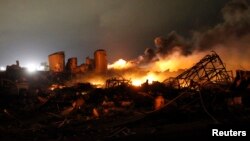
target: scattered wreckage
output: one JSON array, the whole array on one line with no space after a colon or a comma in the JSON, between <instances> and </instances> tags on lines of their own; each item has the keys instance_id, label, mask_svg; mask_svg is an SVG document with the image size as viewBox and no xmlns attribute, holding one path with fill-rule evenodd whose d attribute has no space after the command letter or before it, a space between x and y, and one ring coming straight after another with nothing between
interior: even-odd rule
<instances>
[{"instance_id":1,"label":"scattered wreckage","mask_svg":"<svg viewBox=\"0 0 250 141\"><path fill-rule=\"evenodd\" d=\"M206 56L195 65L181 74L174 78L164 81L164 83L156 82L150 84L146 84L136 88L131 85L131 81L121 78L111 78L106 81L106 88L96 88L89 83L82 83L69 87L66 86L62 83L56 83L49 81L52 79L43 79L43 83L34 81L28 88L26 85L19 85L16 81L9 79L1 79L1 92L0 119L2 123L0 127L1 139L9 139L13 135L15 140L21 139L30 140L70 140L75 139L98 140L103 139L105 140L138 136L141 137L147 134L152 135L156 135L161 132L156 128L161 128L169 132L169 126L163 126L173 123L185 123L184 126L190 122L202 119L211 124L211 118L213 123L223 123L232 120L237 121L250 118L249 111L249 93L250 75L249 71L237 71L235 80L232 79L219 56L215 52ZM11 91L18 93L10 98L8 94ZM20 93L20 88L25 89ZM231 116L222 116L224 114ZM39 85L44 84L44 86Z\"/></svg>"}]
</instances>

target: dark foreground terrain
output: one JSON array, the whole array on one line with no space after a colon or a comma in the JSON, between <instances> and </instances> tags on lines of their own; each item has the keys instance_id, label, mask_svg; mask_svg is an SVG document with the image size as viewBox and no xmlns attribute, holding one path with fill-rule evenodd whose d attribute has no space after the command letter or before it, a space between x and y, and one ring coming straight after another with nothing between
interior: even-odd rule
<instances>
[{"instance_id":1,"label":"dark foreground terrain","mask_svg":"<svg viewBox=\"0 0 250 141\"><path fill-rule=\"evenodd\" d=\"M0 140L132 140L136 139L145 140L167 139L171 138L188 137L196 137L203 138L212 137L212 128L217 128L223 130L249 130L250 120L250 114L248 90L241 91L240 102L239 97L233 97L233 92L227 91L223 88L213 87L199 91L179 90L167 87L160 83L155 83L151 85L143 85L141 88L124 85L103 89L95 88L88 84L80 84L70 87L61 87L57 86L53 91L49 89L31 89L27 91L21 91L18 95L10 93L10 89L2 88L1 92L0 123ZM157 99L163 98L164 102L157 105Z\"/></svg>"}]
</instances>

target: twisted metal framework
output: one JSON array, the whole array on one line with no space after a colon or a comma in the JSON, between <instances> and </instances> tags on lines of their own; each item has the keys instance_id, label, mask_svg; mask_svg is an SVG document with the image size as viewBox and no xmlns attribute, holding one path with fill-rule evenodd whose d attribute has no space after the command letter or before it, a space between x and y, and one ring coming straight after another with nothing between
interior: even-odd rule
<instances>
[{"instance_id":1,"label":"twisted metal framework","mask_svg":"<svg viewBox=\"0 0 250 141\"><path fill-rule=\"evenodd\" d=\"M232 79L229 75L222 61L218 55L214 52L212 52L212 54L207 55L203 58L195 65L181 74L175 78L168 81L167 83L177 88L189 88L198 90L199 87L208 82L217 83L225 83L229 84L232 80Z\"/></svg>"},{"instance_id":2,"label":"twisted metal framework","mask_svg":"<svg viewBox=\"0 0 250 141\"><path fill-rule=\"evenodd\" d=\"M119 86L124 84L127 85L131 85L131 81L123 78L124 77L114 77L112 78L111 78L107 80L106 81L106 88L109 88Z\"/></svg>"}]
</instances>

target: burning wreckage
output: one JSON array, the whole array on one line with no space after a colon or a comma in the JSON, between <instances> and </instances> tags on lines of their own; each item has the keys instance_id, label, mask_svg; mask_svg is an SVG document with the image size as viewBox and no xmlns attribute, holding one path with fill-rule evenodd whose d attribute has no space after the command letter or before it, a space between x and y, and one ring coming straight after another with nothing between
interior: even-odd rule
<instances>
[{"instance_id":1,"label":"burning wreckage","mask_svg":"<svg viewBox=\"0 0 250 141\"><path fill-rule=\"evenodd\" d=\"M134 138L172 137L179 136L178 131L181 127L183 137L193 135L198 132L200 136L204 135L205 127L210 124L225 124L233 122L240 123L249 122L250 98L249 94L250 72L246 71L238 70L235 78L228 72L219 56L214 52L202 58L199 62L176 77L167 79L163 82L156 82L148 83L148 80L140 86L133 86L131 81L120 76L107 79L105 88L97 88L91 83L77 83L73 85L67 85L67 82L74 77L78 77L77 72L86 72L93 69L96 73L106 72L107 68L106 54L104 50L98 50L95 54L95 59L86 58L86 63L77 67L77 58L70 58L64 71L64 53L60 52L49 56L50 68L51 72L38 72L35 74L29 75L20 67L18 63L7 68L6 72L1 73L0 123L1 121L0 130L1 134L0 139L29 140L69 140L76 139L97 140L127 139Z\"/></svg>"}]
</instances>

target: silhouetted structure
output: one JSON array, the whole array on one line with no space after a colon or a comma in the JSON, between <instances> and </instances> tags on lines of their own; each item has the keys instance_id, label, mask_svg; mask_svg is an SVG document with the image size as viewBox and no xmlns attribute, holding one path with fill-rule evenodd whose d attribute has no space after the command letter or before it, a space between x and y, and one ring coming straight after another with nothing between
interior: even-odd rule
<instances>
[{"instance_id":1,"label":"silhouetted structure","mask_svg":"<svg viewBox=\"0 0 250 141\"><path fill-rule=\"evenodd\" d=\"M95 72L100 73L105 73L107 70L107 58L106 51L102 49L98 49L100 50L96 50L94 54L95 66Z\"/></svg>"},{"instance_id":2,"label":"silhouetted structure","mask_svg":"<svg viewBox=\"0 0 250 141\"><path fill-rule=\"evenodd\" d=\"M131 85L131 81L123 78L122 77L118 78L116 77L112 77L114 78L111 78L107 80L106 81L106 88L114 87L122 85Z\"/></svg>"},{"instance_id":3,"label":"silhouetted structure","mask_svg":"<svg viewBox=\"0 0 250 141\"><path fill-rule=\"evenodd\" d=\"M49 61L49 65L50 71L55 72L63 72L65 67L65 55L63 51L59 52L57 52L49 55L48 57Z\"/></svg>"},{"instance_id":4,"label":"silhouetted structure","mask_svg":"<svg viewBox=\"0 0 250 141\"><path fill-rule=\"evenodd\" d=\"M216 83L224 83L229 84L232 80L232 79L229 75L222 61L218 55L214 52L211 53L213 54L207 55L203 58L195 65L181 74L175 78L169 81L164 81L167 83L177 88L186 88L197 89L201 86L209 82Z\"/></svg>"},{"instance_id":5,"label":"silhouetted structure","mask_svg":"<svg viewBox=\"0 0 250 141\"><path fill-rule=\"evenodd\" d=\"M77 66L77 58L75 57L71 57L73 58L69 58L67 63L66 66L67 71L71 72L72 73L76 72Z\"/></svg>"}]
</instances>

